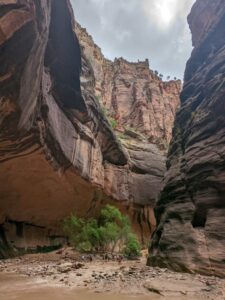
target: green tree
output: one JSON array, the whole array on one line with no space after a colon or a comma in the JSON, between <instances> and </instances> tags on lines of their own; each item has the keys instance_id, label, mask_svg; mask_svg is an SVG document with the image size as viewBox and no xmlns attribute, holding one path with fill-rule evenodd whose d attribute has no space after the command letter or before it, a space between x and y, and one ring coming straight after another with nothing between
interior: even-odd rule
<instances>
[{"instance_id":1,"label":"green tree","mask_svg":"<svg viewBox=\"0 0 225 300\"><path fill-rule=\"evenodd\" d=\"M91 219L78 218L77 216L73 215L65 219L64 224L64 229L68 236L71 243L75 249L81 252L86 252L99 250L110 251L114 252L114 251L119 244L125 245L125 252L128 257L130 252L134 257L136 252L138 253L138 245L140 248L136 235L132 231L130 222L128 217L123 215L117 208L111 205L107 205L102 208L99 215L97 219L89 218Z\"/></svg>"},{"instance_id":2,"label":"green tree","mask_svg":"<svg viewBox=\"0 0 225 300\"><path fill-rule=\"evenodd\" d=\"M97 225L97 220L93 219L85 220L74 215L72 215L64 220L64 230L67 234L69 238L71 243L74 247L77 250L83 252L93 251L97 246L98 248L100 238L98 224Z\"/></svg>"},{"instance_id":3,"label":"green tree","mask_svg":"<svg viewBox=\"0 0 225 300\"><path fill-rule=\"evenodd\" d=\"M113 222L120 221L122 220L122 216L121 212L117 208L113 206L108 204L101 209L99 219L100 223L102 223L104 224L108 222Z\"/></svg>"},{"instance_id":4,"label":"green tree","mask_svg":"<svg viewBox=\"0 0 225 300\"><path fill-rule=\"evenodd\" d=\"M131 233L129 233L128 238L126 244L126 245L123 252L124 252L125 256L132 259L133 258L139 257L141 254L140 250L140 245L138 240L135 234Z\"/></svg>"}]
</instances>

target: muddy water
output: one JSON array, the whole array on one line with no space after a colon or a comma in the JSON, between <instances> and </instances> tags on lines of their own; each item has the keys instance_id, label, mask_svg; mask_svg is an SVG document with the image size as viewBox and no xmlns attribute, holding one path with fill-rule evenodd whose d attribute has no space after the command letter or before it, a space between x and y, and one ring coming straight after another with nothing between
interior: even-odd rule
<instances>
[{"instance_id":1,"label":"muddy water","mask_svg":"<svg viewBox=\"0 0 225 300\"><path fill-rule=\"evenodd\" d=\"M54 286L48 286L45 281L39 281L15 275L7 274L0 274L0 299L3 300L119 300L157 300L162 298L156 295L149 296L145 296L137 295L136 296L130 295L121 295L109 293L107 294L93 293L86 291L81 291Z\"/></svg>"}]
</instances>

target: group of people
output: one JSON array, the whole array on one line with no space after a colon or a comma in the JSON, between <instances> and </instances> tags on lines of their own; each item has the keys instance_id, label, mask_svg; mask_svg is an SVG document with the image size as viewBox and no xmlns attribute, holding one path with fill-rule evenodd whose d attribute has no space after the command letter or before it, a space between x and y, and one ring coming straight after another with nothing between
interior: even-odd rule
<instances>
[{"instance_id":1,"label":"group of people","mask_svg":"<svg viewBox=\"0 0 225 300\"><path fill-rule=\"evenodd\" d=\"M117 261L120 265L123 259L123 256L122 255L114 254L105 253L103 256L103 260L107 262L108 261L112 260L113 261Z\"/></svg>"},{"instance_id":2,"label":"group of people","mask_svg":"<svg viewBox=\"0 0 225 300\"><path fill-rule=\"evenodd\" d=\"M123 256L119 254L105 253L101 255L102 259L106 262L111 261L115 261L119 263L120 265L123 260ZM83 255L81 256L81 260L84 261L92 262L94 258L92 253L87 255Z\"/></svg>"},{"instance_id":3,"label":"group of people","mask_svg":"<svg viewBox=\"0 0 225 300\"><path fill-rule=\"evenodd\" d=\"M89 255L84 255L86 256L82 255L81 258L82 261L87 261L92 262L93 261L93 257L90 253Z\"/></svg>"}]
</instances>

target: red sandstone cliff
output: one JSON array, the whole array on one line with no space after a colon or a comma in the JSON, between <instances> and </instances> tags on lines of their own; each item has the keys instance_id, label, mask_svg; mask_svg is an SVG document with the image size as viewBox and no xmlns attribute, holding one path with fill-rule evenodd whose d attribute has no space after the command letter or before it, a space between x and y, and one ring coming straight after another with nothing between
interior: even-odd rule
<instances>
[{"instance_id":1,"label":"red sandstone cliff","mask_svg":"<svg viewBox=\"0 0 225 300\"><path fill-rule=\"evenodd\" d=\"M171 139L175 114L179 106L179 96L181 89L181 80L164 82L150 69L148 60L142 62L132 63L127 61L122 58L117 59L113 62L106 59L103 55L100 48L95 44L92 38L77 22L75 29L79 42L84 53L93 69L95 80L95 91L100 103L104 106L107 115L115 120L117 130L123 132L128 128L134 129L133 131L144 134L151 142L166 149Z\"/></svg>"},{"instance_id":2,"label":"red sandstone cliff","mask_svg":"<svg viewBox=\"0 0 225 300\"><path fill-rule=\"evenodd\" d=\"M106 191L116 199L120 200L125 199L132 202L134 207L135 216L141 228L141 232L145 231L146 223L144 219L148 220L147 224L151 224L154 220L148 216L154 206L160 189L165 169L165 160L166 150L171 137L175 114L178 109L180 101L179 96L181 88L181 80L164 82L150 69L148 60L143 62L131 63L121 58L117 59L113 62L105 58L102 53L100 48L95 44L92 38L85 29L76 22L75 30L83 53L87 59L92 71L94 79L92 83L99 103L103 112L111 124L118 138L126 150L128 157L128 168L116 168L111 165L106 165L107 175L107 183L105 186ZM87 80L82 75L81 80L85 89ZM146 236L148 241L148 235L149 231L147 231Z\"/></svg>"},{"instance_id":3,"label":"red sandstone cliff","mask_svg":"<svg viewBox=\"0 0 225 300\"><path fill-rule=\"evenodd\" d=\"M0 162L0 239L6 242L6 239L16 241L17 246L30 246L47 244L49 241L58 243L57 237L60 233L60 223L64 217L74 211L80 214L84 215L93 210L103 198L102 192L104 185L106 171L104 166L105 162L123 167L127 164L127 157L122 147L116 138L107 120L101 112L99 106L95 101L93 88L88 86L83 93L80 86L81 55L79 46L74 30L74 21L71 7L69 1L51 1L47 0L35 1L26 0L18 1L0 0ZM83 72L90 73L83 63Z\"/></svg>"},{"instance_id":4,"label":"red sandstone cliff","mask_svg":"<svg viewBox=\"0 0 225 300\"><path fill-rule=\"evenodd\" d=\"M0 187L0 250L7 245L8 241L13 241L17 247L32 247L59 243L62 239L61 224L62 219L73 211L80 215L93 215L104 202L112 201L131 216L133 223L142 235L147 232L148 237L154 223L152 212L160 188L165 166L165 151L161 151L159 147L164 148L170 138L173 117L178 103L177 97L179 86L177 82L164 83L153 75L145 63L131 64L120 59L112 65L103 58L103 65L96 59L96 66L103 68L109 63L109 69L102 73L107 84L103 85L102 78L98 79L96 70L87 58L84 51L80 52L80 48L74 29L75 25L72 10L68 0L53 1L47 0L34 1L28 0L0 0ZM114 133L109 121L109 117L117 119L118 133L123 134L122 143ZM101 98L98 104L95 93L99 84L103 87L96 95L103 97L108 111L106 116L102 108L103 102ZM132 97L134 105L123 106L119 105L120 98L126 101ZM172 117L163 121L160 111L165 115L166 110ZM128 121L125 109L129 108L133 123ZM114 81L108 71L112 67ZM149 145L149 139L157 143ZM169 104L170 97L176 98ZM154 81L158 83L150 88ZM110 90L111 84L114 92Z\"/></svg>"},{"instance_id":5,"label":"red sandstone cliff","mask_svg":"<svg viewBox=\"0 0 225 300\"><path fill-rule=\"evenodd\" d=\"M169 267L178 270L195 271L212 275L225 276L225 237L224 233L225 223L225 170L224 166L225 132L225 85L224 81L225 71L225 2L221 0L197 0L188 18L193 38L194 49L186 67L184 87L181 96L181 108L176 118L172 141L169 152L167 165L168 169L165 180L165 185L156 209L157 222L158 226L154 235L149 257L149 264Z\"/></svg>"}]
</instances>

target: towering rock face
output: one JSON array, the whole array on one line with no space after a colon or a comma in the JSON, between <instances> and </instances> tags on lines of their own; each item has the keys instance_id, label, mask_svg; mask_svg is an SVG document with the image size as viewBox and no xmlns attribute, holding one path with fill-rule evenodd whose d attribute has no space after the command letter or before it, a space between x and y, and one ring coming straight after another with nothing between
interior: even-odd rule
<instances>
[{"instance_id":1,"label":"towering rock face","mask_svg":"<svg viewBox=\"0 0 225 300\"><path fill-rule=\"evenodd\" d=\"M127 157L121 145L116 138L107 120L101 112L99 106L95 101L91 78L91 72L83 56L82 72L86 75L86 85L85 92L81 93L80 80L81 60L80 47L73 29L74 21L71 7L68 0L52 1L48 0L34 1L14 1L0 0L0 163L0 237L1 243L7 244L7 240L15 242L17 246L27 246L42 245L54 240L59 235L62 219L73 211L85 215L93 209L101 198L100 189L104 189L106 177L105 162L121 167L127 165Z\"/></svg>"},{"instance_id":2,"label":"towering rock face","mask_svg":"<svg viewBox=\"0 0 225 300\"><path fill-rule=\"evenodd\" d=\"M131 216L134 225L144 240L144 232L148 237L154 223L153 210L165 168L165 153L164 149L170 137L172 118L163 122L159 112L166 114L166 106L173 119L177 105L179 82L164 83L149 70L146 63L130 64L121 59L113 64L103 58L93 57L96 67L86 57L86 51L81 51L74 29L75 25L72 10L68 0L53 1L49 0L0 0L0 257L5 255L9 240L17 247L32 247L59 243L62 238L61 221L73 211L82 216L93 216L102 204L111 201ZM110 124L117 121L118 132L123 138L123 143L117 138ZM103 100L107 109L107 117L102 108ZM126 109L129 109L132 121L128 119ZM95 94L101 98L98 104ZM157 143L149 145L149 139ZM122 98L125 106L118 103ZM139 117L134 114L136 109ZM153 82L158 82L153 88ZM171 97L177 98L172 101ZM155 123L150 127L151 122Z\"/></svg>"},{"instance_id":3,"label":"towering rock face","mask_svg":"<svg viewBox=\"0 0 225 300\"><path fill-rule=\"evenodd\" d=\"M95 91L100 103L104 106L107 115L115 120L115 129L123 133L127 129L132 129L136 132L142 133L153 143L165 149L169 143L171 139L175 115L180 103L179 97L181 89L181 80L173 80L165 82L150 69L148 60L143 62L131 63L121 58L117 59L113 62L106 59L103 55L100 48L95 44L92 38L77 22L75 30L81 46L93 69L95 80Z\"/></svg>"},{"instance_id":4,"label":"towering rock face","mask_svg":"<svg viewBox=\"0 0 225 300\"><path fill-rule=\"evenodd\" d=\"M118 138L127 151L129 163L129 170L115 168L111 166L106 168L110 171L107 177L110 178L107 185L108 193L114 196L118 200L122 198L132 201L135 211L134 216L140 225L142 233L146 231L143 226L147 221L147 228L152 228L151 223L153 223L152 210L161 187L162 180L165 170L165 160L166 150L171 137L175 114L179 106L179 96L181 88L181 80L164 82L150 69L148 60L143 62L131 63L122 58L116 59L112 62L104 57L100 49L94 42L92 38L77 22L75 29L82 51L86 57L92 69L95 80L94 84L95 92L103 112L108 119ZM146 238L149 238L147 230Z\"/></svg>"},{"instance_id":5,"label":"towering rock face","mask_svg":"<svg viewBox=\"0 0 225 300\"><path fill-rule=\"evenodd\" d=\"M184 88L181 97L181 109L177 115L173 133L173 137L169 152L167 165L168 169L165 181L165 185L156 209L157 223L158 227L154 235L149 257L149 264L169 267L175 269L193 271L221 276L225 276L225 164L224 160L225 140L225 84L224 80L225 72L225 4L223 0L197 0L188 18L189 24L192 32L194 49L186 67Z\"/></svg>"}]
</instances>

